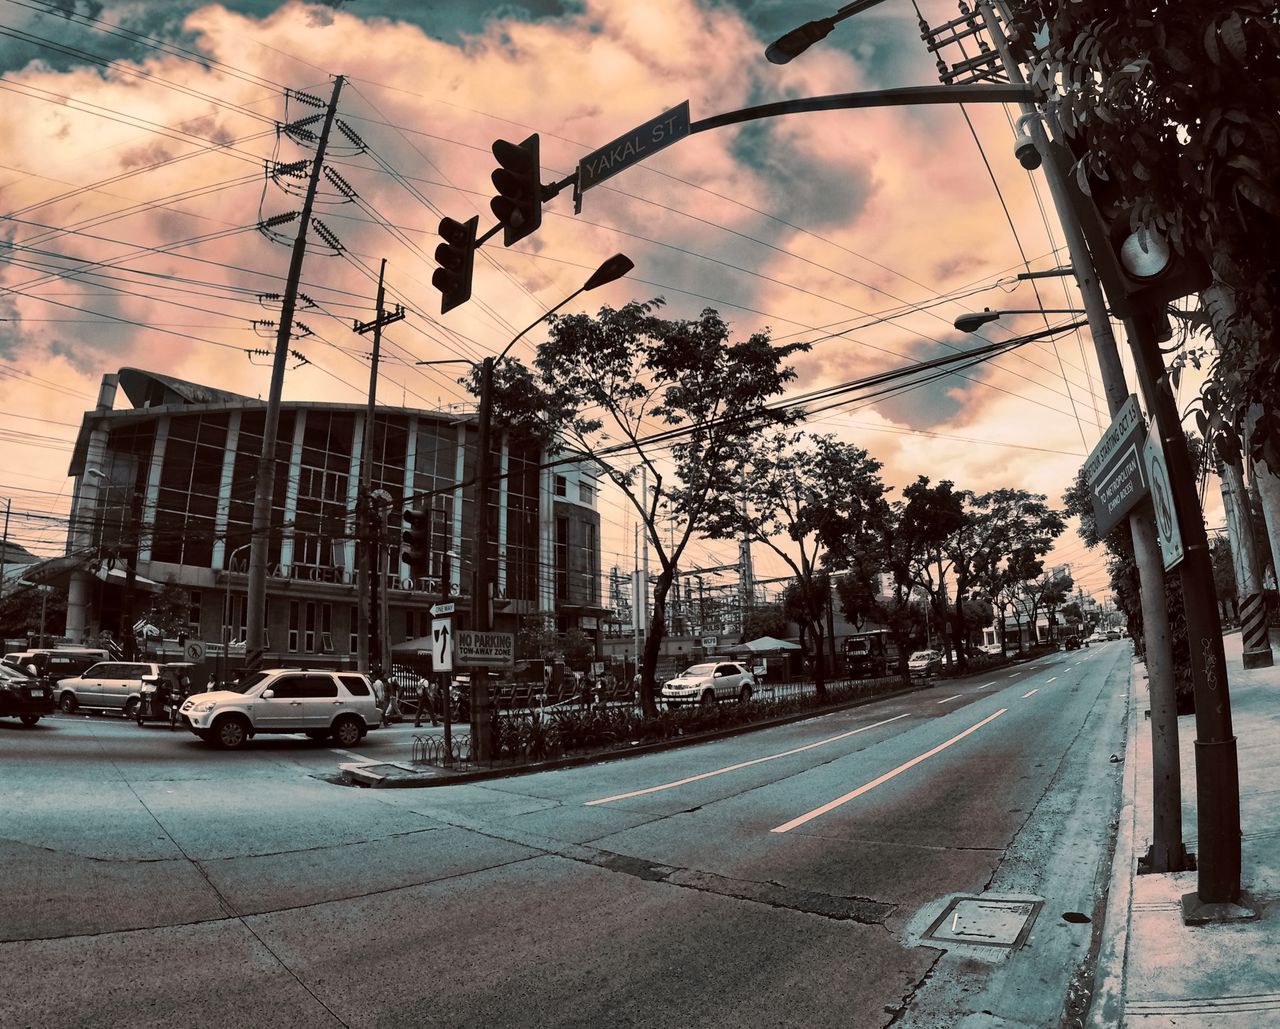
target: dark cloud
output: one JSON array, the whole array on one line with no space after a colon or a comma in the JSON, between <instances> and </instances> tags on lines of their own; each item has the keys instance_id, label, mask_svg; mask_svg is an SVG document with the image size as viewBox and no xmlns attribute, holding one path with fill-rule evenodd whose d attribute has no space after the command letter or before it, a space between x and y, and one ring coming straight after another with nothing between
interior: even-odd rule
<instances>
[{"instance_id":1,"label":"dark cloud","mask_svg":"<svg viewBox=\"0 0 1280 1029\"><path fill-rule=\"evenodd\" d=\"M750 198L751 205L767 209L777 218L813 231L846 224L863 208L874 187L873 177L869 168L855 165L847 160L833 161L798 152L791 142L781 139L776 122L764 120L745 124L736 131L730 150L734 158L760 173L762 180L772 185L773 192L764 197Z\"/></svg>"}]
</instances>

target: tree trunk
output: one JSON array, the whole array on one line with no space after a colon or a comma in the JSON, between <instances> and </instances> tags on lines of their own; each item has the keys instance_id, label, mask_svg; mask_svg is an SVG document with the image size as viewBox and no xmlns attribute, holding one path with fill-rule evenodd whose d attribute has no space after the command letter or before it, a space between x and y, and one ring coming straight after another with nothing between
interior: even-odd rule
<instances>
[{"instance_id":1,"label":"tree trunk","mask_svg":"<svg viewBox=\"0 0 1280 1029\"><path fill-rule=\"evenodd\" d=\"M815 656L813 663L813 669L816 697L821 700L826 698L826 689L824 671L825 658L824 651L824 633L821 613L817 618L812 620L809 628L813 636L813 649Z\"/></svg>"},{"instance_id":2,"label":"tree trunk","mask_svg":"<svg viewBox=\"0 0 1280 1029\"><path fill-rule=\"evenodd\" d=\"M647 717L657 717L657 710L655 696L655 672L662 641L665 635L665 602L674 578L673 571L665 570L654 580L653 607L648 632L646 636L641 672L641 703L643 714Z\"/></svg>"}]
</instances>

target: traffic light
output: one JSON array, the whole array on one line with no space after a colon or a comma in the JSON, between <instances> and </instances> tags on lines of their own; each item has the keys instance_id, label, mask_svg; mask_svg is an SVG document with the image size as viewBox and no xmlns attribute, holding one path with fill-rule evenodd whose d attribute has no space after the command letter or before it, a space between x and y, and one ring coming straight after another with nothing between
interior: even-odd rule
<instances>
[{"instance_id":1,"label":"traffic light","mask_svg":"<svg viewBox=\"0 0 1280 1029\"><path fill-rule=\"evenodd\" d=\"M441 219L438 232L444 241L436 247L435 258L439 265L432 277L432 285L442 292L441 315L467 301L471 295L472 280L476 238L479 218L476 216L464 223L447 217Z\"/></svg>"},{"instance_id":2,"label":"traffic light","mask_svg":"<svg viewBox=\"0 0 1280 1029\"><path fill-rule=\"evenodd\" d=\"M499 194L490 203L493 213L504 226L504 246L509 246L535 231L541 224L542 190L540 180L539 136L535 133L518 145L499 138L491 146L500 166L490 177Z\"/></svg>"},{"instance_id":3,"label":"traffic light","mask_svg":"<svg viewBox=\"0 0 1280 1029\"><path fill-rule=\"evenodd\" d=\"M430 572L431 519L430 513L421 508L405 509L402 517L408 525L402 532L401 541L402 549L401 558L409 566L412 579L427 577Z\"/></svg>"},{"instance_id":4,"label":"traffic light","mask_svg":"<svg viewBox=\"0 0 1280 1029\"><path fill-rule=\"evenodd\" d=\"M1052 143L1051 156L1058 164L1068 185L1071 203L1091 251L1098 276L1114 315L1121 318L1159 314L1166 303L1206 288L1211 282L1210 270L1202 258L1191 249L1179 255L1155 226L1133 223L1134 205L1121 198L1111 181L1089 176L1089 195L1080 188L1075 167L1077 155L1072 148Z\"/></svg>"}]
</instances>

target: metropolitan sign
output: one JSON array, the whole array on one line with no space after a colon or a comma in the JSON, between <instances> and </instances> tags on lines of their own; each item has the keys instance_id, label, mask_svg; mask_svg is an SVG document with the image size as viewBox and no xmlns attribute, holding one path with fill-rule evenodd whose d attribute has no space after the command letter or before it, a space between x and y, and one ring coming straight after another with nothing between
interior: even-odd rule
<instances>
[{"instance_id":1,"label":"metropolitan sign","mask_svg":"<svg viewBox=\"0 0 1280 1029\"><path fill-rule=\"evenodd\" d=\"M1085 476L1090 485L1098 537L1104 537L1150 492L1142 453L1146 430L1145 422L1135 396L1131 394L1117 413L1104 435L1088 456L1084 466Z\"/></svg>"}]
</instances>

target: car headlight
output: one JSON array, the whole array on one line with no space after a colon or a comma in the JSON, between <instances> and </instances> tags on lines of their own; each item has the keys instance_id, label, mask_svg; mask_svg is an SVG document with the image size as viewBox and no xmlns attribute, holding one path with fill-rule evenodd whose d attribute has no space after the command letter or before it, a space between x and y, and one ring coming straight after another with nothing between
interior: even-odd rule
<instances>
[{"instance_id":1,"label":"car headlight","mask_svg":"<svg viewBox=\"0 0 1280 1029\"><path fill-rule=\"evenodd\" d=\"M202 713L206 713L215 707L215 702L204 702L200 703L183 705L182 710L197 714Z\"/></svg>"}]
</instances>

